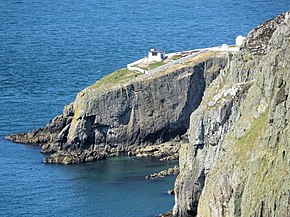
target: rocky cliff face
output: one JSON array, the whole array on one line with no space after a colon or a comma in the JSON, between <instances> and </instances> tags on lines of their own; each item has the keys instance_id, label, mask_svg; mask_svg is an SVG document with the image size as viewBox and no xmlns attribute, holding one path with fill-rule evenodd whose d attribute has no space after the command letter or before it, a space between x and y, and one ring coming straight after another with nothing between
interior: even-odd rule
<instances>
[{"instance_id":1,"label":"rocky cliff face","mask_svg":"<svg viewBox=\"0 0 290 217\"><path fill-rule=\"evenodd\" d=\"M180 154L180 171L175 184L175 205L173 209L174 216L261 216L290 216L290 135L288 123L290 119L290 101L289 97L290 91L290 14L286 13L267 22L250 32L240 51L234 56L228 67L209 87L205 92L202 102L190 117L189 144L183 145Z\"/></svg>"},{"instance_id":2,"label":"rocky cliff face","mask_svg":"<svg viewBox=\"0 0 290 217\"><path fill-rule=\"evenodd\" d=\"M180 66L149 76L144 75L127 83L122 86L117 85L107 89L103 88L99 85L94 85L85 89L78 94L75 101L64 109L64 114L55 118L43 128L26 133L9 136L6 138L18 142L41 144L43 153L52 153L52 155L45 158L45 162L52 163L78 163L100 159L104 158L108 155L120 152L131 152L141 147L154 144L159 144L181 136L185 134L189 126L189 119L190 115L199 105L206 87L214 80L225 66L227 61L227 53L220 53L209 52L202 55L205 57L198 60L189 60Z\"/></svg>"}]
</instances>

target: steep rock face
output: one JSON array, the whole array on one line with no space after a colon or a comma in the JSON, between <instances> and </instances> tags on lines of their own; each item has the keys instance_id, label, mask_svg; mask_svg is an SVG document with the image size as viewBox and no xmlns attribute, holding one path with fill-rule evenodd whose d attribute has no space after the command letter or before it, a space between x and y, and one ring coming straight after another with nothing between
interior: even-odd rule
<instances>
[{"instance_id":1,"label":"steep rock face","mask_svg":"<svg viewBox=\"0 0 290 217\"><path fill-rule=\"evenodd\" d=\"M188 119L190 115L198 106L206 86L206 82L210 83L213 80L205 78L213 72L207 73L210 68L217 67L218 73L225 63L223 59L211 59L204 62L200 62L192 67L186 67L161 76L155 79L149 79L142 82L133 82L123 88L111 90L109 94L99 94L94 90L89 88L79 94L74 104L74 107L76 112L68 136L68 143L78 144L79 143L84 146L94 144L99 145L102 143L114 147L118 146L121 149L128 149L129 146L137 144L151 144L163 141L185 133L189 125Z\"/></svg>"},{"instance_id":2,"label":"steep rock face","mask_svg":"<svg viewBox=\"0 0 290 217\"><path fill-rule=\"evenodd\" d=\"M240 52L236 54L230 63L229 68L216 79L206 91L200 106L191 116L189 134L190 143L182 147L180 154L180 172L175 184L176 201L173 211L174 216L290 216L290 177L289 173L290 165L290 140L288 122L290 118L290 101L289 97L290 89L290 25L289 12L275 18L263 24L249 34Z\"/></svg>"},{"instance_id":3,"label":"steep rock face","mask_svg":"<svg viewBox=\"0 0 290 217\"><path fill-rule=\"evenodd\" d=\"M45 127L33 130L26 133L13 134L13 135L6 136L6 139L12 140L13 142L20 143L25 143L35 145L41 145L53 142L58 142L65 141L67 136L69 127L74 115L73 105L72 103L64 107L64 109L63 114L56 117L47 123Z\"/></svg>"},{"instance_id":4,"label":"steep rock face","mask_svg":"<svg viewBox=\"0 0 290 217\"><path fill-rule=\"evenodd\" d=\"M89 87L79 93L74 103L67 106L64 110L64 114L56 118L43 128L24 134L18 134L6 137L16 142L35 143L42 143L42 153L55 153L44 160L49 163L79 163L99 159L103 159L108 154L112 154L122 151L131 151L144 146L165 142L185 134L189 126L189 119L190 115L199 105L205 89L218 75L225 66L227 61L227 53L221 53L208 52L202 60L195 61L192 63L186 63L182 66L167 72L160 72L150 76L144 76L134 80L121 87L117 85L108 90L100 88Z\"/></svg>"}]
</instances>

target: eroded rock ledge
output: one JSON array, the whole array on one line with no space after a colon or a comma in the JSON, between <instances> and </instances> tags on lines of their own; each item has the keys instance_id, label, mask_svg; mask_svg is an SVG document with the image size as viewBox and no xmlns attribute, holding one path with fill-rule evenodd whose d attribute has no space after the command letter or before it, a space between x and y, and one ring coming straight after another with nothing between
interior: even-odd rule
<instances>
[{"instance_id":1,"label":"eroded rock ledge","mask_svg":"<svg viewBox=\"0 0 290 217\"><path fill-rule=\"evenodd\" d=\"M60 163L65 164L80 163L102 159L125 152L130 155L147 156L153 156L165 159L176 159L178 155L178 149L181 143L188 141L185 135L189 127L189 118L192 112L199 106L205 90L224 68L228 60L228 53L208 51L165 70L151 75L141 75L125 83L113 85L115 80L108 86L103 86L104 79L78 93L75 101L64 108L64 113L50 121L45 127L25 133L10 135L5 138L15 142L41 145L41 152L50 155L43 160L47 163ZM170 143L169 149L165 147Z\"/></svg>"},{"instance_id":2,"label":"eroded rock ledge","mask_svg":"<svg viewBox=\"0 0 290 217\"><path fill-rule=\"evenodd\" d=\"M175 166L166 170L162 170L162 171L150 174L146 176L145 175L145 179L148 179L146 180L151 179L162 178L166 176L177 175L179 174L179 168L176 164ZM173 193L170 194L174 194L174 191L173 189Z\"/></svg>"}]
</instances>

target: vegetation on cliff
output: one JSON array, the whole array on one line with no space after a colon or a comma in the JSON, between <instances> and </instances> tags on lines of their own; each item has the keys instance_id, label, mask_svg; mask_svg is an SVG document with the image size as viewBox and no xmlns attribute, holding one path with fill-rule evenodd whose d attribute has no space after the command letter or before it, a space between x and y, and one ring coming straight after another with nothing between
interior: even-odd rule
<instances>
[{"instance_id":1,"label":"vegetation on cliff","mask_svg":"<svg viewBox=\"0 0 290 217\"><path fill-rule=\"evenodd\" d=\"M119 85L125 85L132 80L132 79L144 74L137 71L132 71L126 68L125 68L118 70L104 77L98 81L94 84L89 87L89 88L104 89L108 90L113 87Z\"/></svg>"},{"instance_id":2,"label":"vegetation on cliff","mask_svg":"<svg viewBox=\"0 0 290 217\"><path fill-rule=\"evenodd\" d=\"M176 159L178 155L175 147L167 151L166 142L176 143L176 147L187 141L186 132L189 126L189 116L200 104L204 91L226 65L227 59L227 53L210 51L188 59L182 63L175 64L163 70L146 76L137 72L121 69L105 77L89 87L83 90L77 95L76 100L65 108L63 114L55 118L44 127L27 133L11 135L6 138L18 142L41 144L43 153L52 154L43 160L48 163L61 163L65 164L86 162L105 158L107 156L116 155L121 152L136 155L143 153L142 148L152 145L162 148L149 155L165 159Z\"/></svg>"},{"instance_id":3,"label":"vegetation on cliff","mask_svg":"<svg viewBox=\"0 0 290 217\"><path fill-rule=\"evenodd\" d=\"M176 201L173 211L174 216L290 216L290 198L289 193L290 187L289 164L290 160L289 151L289 126L288 128L290 105L289 97L290 89L290 24L289 13L286 13L264 23L257 28L250 32L240 51L233 57L228 67L206 90L200 106L191 116L189 135L189 145L181 149L180 158L180 173L175 183Z\"/></svg>"},{"instance_id":4,"label":"vegetation on cliff","mask_svg":"<svg viewBox=\"0 0 290 217\"><path fill-rule=\"evenodd\" d=\"M290 116L290 13L288 12L266 22L250 32L239 51L233 55L223 52L205 52L195 57L179 63L154 74L145 76L137 72L121 69L107 76L79 93L74 102L65 107L63 114L56 117L43 128L20 134L11 135L5 138L15 141L42 145L42 153L52 154L45 158L44 162L66 164L87 162L102 159L125 151L128 155L149 156L157 156L163 159L175 159L177 155L177 145L181 147L179 157L179 174L175 183L175 205L171 214L178 217L199 216L290 216L290 177L289 173L290 159L290 133L288 124ZM174 156L163 155L173 149ZM161 175L173 172L164 171Z\"/></svg>"}]
</instances>

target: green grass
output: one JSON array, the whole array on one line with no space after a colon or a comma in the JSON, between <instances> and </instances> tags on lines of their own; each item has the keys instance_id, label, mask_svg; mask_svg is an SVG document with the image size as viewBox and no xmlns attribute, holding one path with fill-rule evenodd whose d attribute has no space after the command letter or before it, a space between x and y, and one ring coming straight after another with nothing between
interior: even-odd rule
<instances>
[{"instance_id":1,"label":"green grass","mask_svg":"<svg viewBox=\"0 0 290 217\"><path fill-rule=\"evenodd\" d=\"M119 84L125 84L134 78L138 77L139 76L144 74L139 72L133 71L128 70L130 69L124 68L119 70L118 70L104 77L91 86L90 88L91 88L110 87Z\"/></svg>"},{"instance_id":2,"label":"green grass","mask_svg":"<svg viewBox=\"0 0 290 217\"><path fill-rule=\"evenodd\" d=\"M158 62L154 62L149 64L145 67L139 67L147 71L151 70L166 64L166 62L162 61Z\"/></svg>"},{"instance_id":3,"label":"green grass","mask_svg":"<svg viewBox=\"0 0 290 217\"><path fill-rule=\"evenodd\" d=\"M180 55L176 55L171 58L169 59L173 60L177 60L181 58L181 56Z\"/></svg>"},{"instance_id":4,"label":"green grass","mask_svg":"<svg viewBox=\"0 0 290 217\"><path fill-rule=\"evenodd\" d=\"M233 157L234 155L244 167L248 164L249 159L251 159L251 154L255 147L260 143L266 129L267 128L269 109L268 109L256 119L254 120L250 129L248 129L246 134L240 138L238 140L233 149L234 150Z\"/></svg>"}]
</instances>

